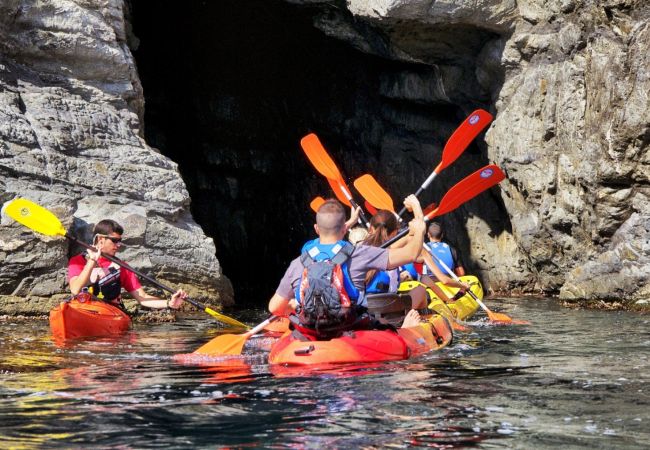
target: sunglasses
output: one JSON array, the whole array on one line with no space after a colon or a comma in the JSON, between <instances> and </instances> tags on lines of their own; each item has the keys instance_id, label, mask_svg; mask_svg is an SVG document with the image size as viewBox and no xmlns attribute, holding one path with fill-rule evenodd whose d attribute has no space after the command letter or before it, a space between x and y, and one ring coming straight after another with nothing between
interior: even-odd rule
<instances>
[{"instance_id":1,"label":"sunglasses","mask_svg":"<svg viewBox=\"0 0 650 450\"><path fill-rule=\"evenodd\" d=\"M120 237L115 237L103 235L98 235L110 240L115 244L123 243L122 242L122 238Z\"/></svg>"}]
</instances>

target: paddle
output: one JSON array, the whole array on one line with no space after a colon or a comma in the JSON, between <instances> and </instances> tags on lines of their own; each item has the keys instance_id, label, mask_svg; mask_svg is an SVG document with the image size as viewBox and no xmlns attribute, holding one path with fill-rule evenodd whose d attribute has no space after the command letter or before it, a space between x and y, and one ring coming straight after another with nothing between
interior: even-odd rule
<instances>
[{"instance_id":1,"label":"paddle","mask_svg":"<svg viewBox=\"0 0 650 450\"><path fill-rule=\"evenodd\" d=\"M224 334L216 337L205 344L192 353L215 356L220 355L240 355L245 344L250 337L261 331L272 322L280 318L279 316L272 315L264 321L247 332L242 334Z\"/></svg>"},{"instance_id":2,"label":"paddle","mask_svg":"<svg viewBox=\"0 0 650 450\"><path fill-rule=\"evenodd\" d=\"M340 201L354 208L359 206L354 200L339 170L334 162L327 152L317 136L312 132L301 139L301 147L310 161L317 171L327 178L334 191L335 194ZM366 227L370 227L369 222L362 209L360 216ZM347 201L342 201L343 197Z\"/></svg>"},{"instance_id":3,"label":"paddle","mask_svg":"<svg viewBox=\"0 0 650 450\"><path fill-rule=\"evenodd\" d=\"M316 196L310 203L310 207L314 212L318 212L318 210L323 203L325 203L325 199L319 196Z\"/></svg>"},{"instance_id":4,"label":"paddle","mask_svg":"<svg viewBox=\"0 0 650 450\"><path fill-rule=\"evenodd\" d=\"M363 196L366 201L376 208L395 212L393 202L390 196L379 184L371 174L365 174L353 181L353 184L359 193Z\"/></svg>"},{"instance_id":5,"label":"paddle","mask_svg":"<svg viewBox=\"0 0 650 450\"><path fill-rule=\"evenodd\" d=\"M476 137L492 120L493 116L485 110L479 109L470 114L459 126L453 133L447 141L443 149L441 160L434 170L415 193L416 198L425 189L426 189L440 172L456 160ZM402 208L398 214L399 218L403 215L406 209Z\"/></svg>"},{"instance_id":6,"label":"paddle","mask_svg":"<svg viewBox=\"0 0 650 450\"><path fill-rule=\"evenodd\" d=\"M4 210L8 216L25 226L39 233L49 236L62 236L79 245L88 249L95 250L91 245L79 240L73 236L69 235L57 217L47 209L35 203L23 198L18 198L6 204ZM249 328L248 326L234 319L217 312L197 301L188 297L184 300L204 311L224 323L238 327ZM173 289L160 283L154 279L136 270L123 261L118 258L102 253L103 257L113 262L130 271L160 288L171 293L176 293Z\"/></svg>"},{"instance_id":7,"label":"paddle","mask_svg":"<svg viewBox=\"0 0 650 450\"><path fill-rule=\"evenodd\" d=\"M453 210L482 192L494 186L504 179L505 175L499 167L493 164L490 164L478 170L465 178L452 187L444 196L434 210L425 215L424 219L426 223L433 218L447 213ZM384 248L388 247L395 242L405 236L408 232L408 228L406 228L380 246Z\"/></svg>"},{"instance_id":8,"label":"paddle","mask_svg":"<svg viewBox=\"0 0 650 450\"><path fill-rule=\"evenodd\" d=\"M489 319L494 322L516 324L531 324L527 321L515 321L507 315L502 313L497 313L490 310L470 289L466 291L479 305L487 314ZM462 282L456 274L448 267L446 263L439 258L431 250L428 244L423 244L427 249L433 258L456 282L460 283Z\"/></svg>"},{"instance_id":9,"label":"paddle","mask_svg":"<svg viewBox=\"0 0 650 450\"><path fill-rule=\"evenodd\" d=\"M377 212L377 209L370 204L366 199L364 202L365 209L369 211L368 212L374 216Z\"/></svg>"}]
</instances>

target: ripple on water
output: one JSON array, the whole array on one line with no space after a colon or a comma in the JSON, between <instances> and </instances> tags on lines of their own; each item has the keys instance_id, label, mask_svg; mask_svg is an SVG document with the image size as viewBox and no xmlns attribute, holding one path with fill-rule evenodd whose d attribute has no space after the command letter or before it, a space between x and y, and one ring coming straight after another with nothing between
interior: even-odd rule
<instances>
[{"instance_id":1,"label":"ripple on water","mask_svg":"<svg viewBox=\"0 0 650 450\"><path fill-rule=\"evenodd\" d=\"M45 445L66 447L103 446L133 448L148 447L155 438L156 445L170 447L367 447L410 447L599 448L647 448L650 443L648 382L649 378L647 319L635 314L559 309L551 300L489 300L494 309L533 323L525 327L492 326L486 319L474 320L472 332L456 334L453 347L410 361L361 366L349 366L318 371L270 368L265 361L272 338L251 339L243 357L180 362L174 355L191 352L220 332L193 317L174 324L136 324L133 331L117 339L84 340L60 345L51 340L46 324L21 323L0 327L1 359L0 409L5 420L0 425L2 447L41 446Z\"/></svg>"}]
</instances>

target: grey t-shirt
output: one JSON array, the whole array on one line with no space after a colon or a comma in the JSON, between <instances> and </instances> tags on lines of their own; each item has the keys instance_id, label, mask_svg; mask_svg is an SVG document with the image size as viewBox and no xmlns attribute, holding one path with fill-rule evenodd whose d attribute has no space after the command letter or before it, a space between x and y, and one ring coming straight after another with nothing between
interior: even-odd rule
<instances>
[{"instance_id":1,"label":"grey t-shirt","mask_svg":"<svg viewBox=\"0 0 650 450\"><path fill-rule=\"evenodd\" d=\"M388 265L388 250L361 244L355 247L349 261L349 271L353 283L362 294L365 290L365 277L367 272L371 270L386 270ZM299 257L291 262L281 281L276 291L277 294L286 299L290 299L295 297L295 290L300 283L304 269ZM359 298L362 299L361 306L366 306L365 294Z\"/></svg>"}]
</instances>

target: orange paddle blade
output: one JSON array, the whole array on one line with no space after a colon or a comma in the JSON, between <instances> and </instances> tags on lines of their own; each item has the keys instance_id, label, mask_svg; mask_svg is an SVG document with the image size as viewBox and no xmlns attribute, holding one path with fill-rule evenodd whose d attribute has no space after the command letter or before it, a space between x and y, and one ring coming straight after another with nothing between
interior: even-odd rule
<instances>
[{"instance_id":1,"label":"orange paddle blade","mask_svg":"<svg viewBox=\"0 0 650 450\"><path fill-rule=\"evenodd\" d=\"M490 321L495 322L502 324L521 325L530 325L530 321L520 320L515 320L511 318L511 317L507 315L502 313L498 313L490 310L486 310L487 314Z\"/></svg>"},{"instance_id":2,"label":"orange paddle blade","mask_svg":"<svg viewBox=\"0 0 650 450\"><path fill-rule=\"evenodd\" d=\"M316 134L311 133L301 139L301 147L310 161L317 171L327 178L335 180L342 179L341 173L323 146Z\"/></svg>"},{"instance_id":3,"label":"orange paddle blade","mask_svg":"<svg viewBox=\"0 0 650 450\"><path fill-rule=\"evenodd\" d=\"M233 334L224 334L214 338L202 346L193 353L212 356L225 355L240 355L246 342L249 338L249 334L241 334L237 335Z\"/></svg>"},{"instance_id":4,"label":"orange paddle blade","mask_svg":"<svg viewBox=\"0 0 650 450\"><path fill-rule=\"evenodd\" d=\"M341 184L345 185L342 180L334 180L327 177L327 180L335 195L338 200L345 205L351 207L351 203L347 197L344 193L342 189Z\"/></svg>"},{"instance_id":5,"label":"orange paddle blade","mask_svg":"<svg viewBox=\"0 0 650 450\"><path fill-rule=\"evenodd\" d=\"M480 169L463 179L449 190L441 200L438 207L425 216L428 219L450 212L485 190L496 185L506 177L500 168L494 164L490 164Z\"/></svg>"},{"instance_id":6,"label":"orange paddle blade","mask_svg":"<svg viewBox=\"0 0 650 450\"><path fill-rule=\"evenodd\" d=\"M373 206L378 209L388 210L394 212L394 207L393 202L390 196L379 184L371 174L365 174L355 180L353 184L359 193Z\"/></svg>"},{"instance_id":7,"label":"orange paddle blade","mask_svg":"<svg viewBox=\"0 0 650 450\"><path fill-rule=\"evenodd\" d=\"M423 209L423 213L426 217L430 212L434 211L437 205L434 201L433 203L430 204Z\"/></svg>"},{"instance_id":8,"label":"orange paddle blade","mask_svg":"<svg viewBox=\"0 0 650 450\"><path fill-rule=\"evenodd\" d=\"M311 209L315 212L318 212L318 210L322 205L325 201L322 197L318 196L311 201L310 204Z\"/></svg>"},{"instance_id":9,"label":"orange paddle blade","mask_svg":"<svg viewBox=\"0 0 650 450\"><path fill-rule=\"evenodd\" d=\"M364 202L364 205L366 209L371 215L375 215L377 213L377 209L375 209L366 199Z\"/></svg>"},{"instance_id":10,"label":"orange paddle blade","mask_svg":"<svg viewBox=\"0 0 650 450\"><path fill-rule=\"evenodd\" d=\"M479 109L470 114L457 128L447 141L443 150L441 161L433 172L438 173L455 161L478 135L492 121L493 116L485 110Z\"/></svg>"}]
</instances>

